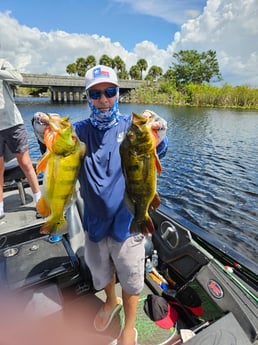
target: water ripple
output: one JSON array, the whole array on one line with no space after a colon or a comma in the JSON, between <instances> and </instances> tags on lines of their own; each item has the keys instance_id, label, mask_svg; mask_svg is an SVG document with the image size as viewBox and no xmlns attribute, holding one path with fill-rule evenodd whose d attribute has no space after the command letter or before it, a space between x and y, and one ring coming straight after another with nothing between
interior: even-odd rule
<instances>
[{"instance_id":1,"label":"water ripple","mask_svg":"<svg viewBox=\"0 0 258 345\"><path fill-rule=\"evenodd\" d=\"M162 162L163 172L158 181L158 187L162 202L180 213L184 217L201 227L206 231L214 233L223 241L231 243L235 250L239 250L253 260L257 254L258 244L258 167L257 159L258 137L258 114L249 112L221 112L208 110L196 122L196 118L188 117L181 114L179 119L174 113L169 126L171 132L169 152ZM243 118L246 123L243 127Z\"/></svg>"},{"instance_id":2,"label":"water ripple","mask_svg":"<svg viewBox=\"0 0 258 345\"><path fill-rule=\"evenodd\" d=\"M181 108L152 105L124 105L120 107L121 112L129 113L133 110L139 113L147 108L152 109L163 116L168 121L168 128L169 148L166 157L161 160L163 170L158 179L158 190L162 203L171 208L206 231L214 234L221 240L229 244L236 250L247 256L252 260L257 256L258 246L258 162L257 158L258 140L258 113L250 111L224 110L220 109ZM53 104L39 100L39 102L32 101L19 104L28 132L31 156L37 160L40 156L38 145L31 127L31 118L34 112L39 111L56 112L65 116L70 115L72 122L87 117L88 110L85 104Z\"/></svg>"}]
</instances>

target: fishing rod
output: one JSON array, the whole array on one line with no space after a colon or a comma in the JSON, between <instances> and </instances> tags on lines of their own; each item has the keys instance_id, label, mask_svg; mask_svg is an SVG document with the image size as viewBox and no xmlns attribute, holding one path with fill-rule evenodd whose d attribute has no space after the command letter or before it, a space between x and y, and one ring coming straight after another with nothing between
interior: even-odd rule
<instances>
[{"instance_id":1,"label":"fishing rod","mask_svg":"<svg viewBox=\"0 0 258 345\"><path fill-rule=\"evenodd\" d=\"M253 298L256 303L258 303L258 297L253 294L248 288L237 279L233 273L233 271L232 267L225 266L218 261L218 260L213 257L212 260L215 264L219 266L230 278L232 280L239 286L241 290L248 294L249 296Z\"/></svg>"},{"instance_id":2,"label":"fishing rod","mask_svg":"<svg viewBox=\"0 0 258 345\"><path fill-rule=\"evenodd\" d=\"M225 254L215 247L206 242L201 238L199 238L200 241L205 244L205 246L209 248L209 252L211 251L215 256L220 258L220 262L225 262L225 266L228 269L232 268L231 269L231 274L234 270L234 273L247 283L247 284L252 286L254 288L253 289L257 290L257 284L258 280L257 275L253 272L243 267L231 257Z\"/></svg>"},{"instance_id":3,"label":"fishing rod","mask_svg":"<svg viewBox=\"0 0 258 345\"><path fill-rule=\"evenodd\" d=\"M251 292L246 286L237 279L233 273L233 270L228 269L228 267L226 267L211 254L198 244L196 241L192 240L201 252L202 252L213 262L227 274L230 279L236 283L239 288L249 296L257 303L258 303L258 297Z\"/></svg>"}]
</instances>

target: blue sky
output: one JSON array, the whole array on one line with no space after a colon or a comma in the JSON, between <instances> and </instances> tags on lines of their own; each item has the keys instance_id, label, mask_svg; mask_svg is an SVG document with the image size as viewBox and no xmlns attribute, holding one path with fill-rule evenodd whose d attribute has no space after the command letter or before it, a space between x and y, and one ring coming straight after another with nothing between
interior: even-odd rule
<instances>
[{"instance_id":1,"label":"blue sky","mask_svg":"<svg viewBox=\"0 0 258 345\"><path fill-rule=\"evenodd\" d=\"M178 0L181 6L178 6L176 22L173 22L172 16L162 11L152 13L151 5L149 9L151 13L147 13L148 2L146 2L146 6L137 7L133 1L105 0L92 1L78 0L69 0L59 1L47 0L41 1L25 0L21 1L17 0L0 0L0 12L11 11L13 17L17 19L21 25L27 25L31 27L36 27L45 32L60 30L70 33L87 34L91 35L95 34L108 37L114 42L119 41L126 49L131 50L139 42L146 40L153 41L160 49L166 49L173 39L174 33L179 30L186 17L185 11L195 11L195 15L200 14L206 2L205 0ZM173 6L168 6L168 11L173 10ZM149 1L150 6L152 1Z\"/></svg>"},{"instance_id":2,"label":"blue sky","mask_svg":"<svg viewBox=\"0 0 258 345\"><path fill-rule=\"evenodd\" d=\"M149 40L155 43L159 48L166 49L173 39L174 33L180 29L180 25L176 23L172 23L158 16L146 14L137 11L129 4L121 2L104 0L93 1L77 0L52 1L48 0L41 1L25 0L21 1L13 0L1 0L0 5L0 12L11 10L12 16L18 20L21 25L27 25L31 27L36 27L45 32L60 30L70 33L89 34L89 35L96 34L108 37L114 42L119 41L128 51L134 48L135 44L144 40ZM201 0L196 7L201 11L205 1Z\"/></svg>"},{"instance_id":3,"label":"blue sky","mask_svg":"<svg viewBox=\"0 0 258 345\"><path fill-rule=\"evenodd\" d=\"M171 66L173 53L183 49L195 49L200 52L211 49L216 51L220 68L224 81L233 84L247 84L258 86L257 66L258 62L258 50L257 37L258 33L257 14L258 0L127 0L100 0L96 1L76 0L51 1L13 0L0 0L0 56L5 57L23 72L36 73L65 74L66 65L74 61L79 57L93 55L98 59L103 53L113 57L119 54L126 63L127 70L141 58L145 58L149 66L156 65L161 66L164 72Z\"/></svg>"}]
</instances>

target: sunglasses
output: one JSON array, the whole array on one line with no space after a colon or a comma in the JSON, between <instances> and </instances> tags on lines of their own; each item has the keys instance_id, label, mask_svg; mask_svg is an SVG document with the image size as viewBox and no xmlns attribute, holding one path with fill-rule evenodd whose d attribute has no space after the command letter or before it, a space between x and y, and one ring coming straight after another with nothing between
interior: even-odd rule
<instances>
[{"instance_id":1,"label":"sunglasses","mask_svg":"<svg viewBox=\"0 0 258 345\"><path fill-rule=\"evenodd\" d=\"M100 99L102 94L104 94L106 98L110 98L114 97L117 93L117 88L115 87L109 87L104 90L100 90L94 89L88 90L89 97L92 99L96 100Z\"/></svg>"}]
</instances>

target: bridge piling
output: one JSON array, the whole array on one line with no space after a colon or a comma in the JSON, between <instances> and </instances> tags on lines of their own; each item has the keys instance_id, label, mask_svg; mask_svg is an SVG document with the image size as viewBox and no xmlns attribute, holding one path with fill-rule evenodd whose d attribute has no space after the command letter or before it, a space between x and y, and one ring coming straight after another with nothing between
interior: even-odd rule
<instances>
[{"instance_id":1,"label":"bridge piling","mask_svg":"<svg viewBox=\"0 0 258 345\"><path fill-rule=\"evenodd\" d=\"M66 102L70 103L71 102L82 102L84 98L84 92L75 90L68 90L64 91L64 90L61 91L56 89L54 90L51 89L51 101L56 102Z\"/></svg>"}]
</instances>

